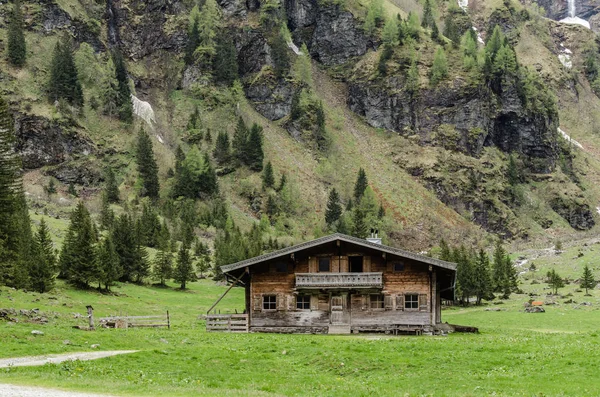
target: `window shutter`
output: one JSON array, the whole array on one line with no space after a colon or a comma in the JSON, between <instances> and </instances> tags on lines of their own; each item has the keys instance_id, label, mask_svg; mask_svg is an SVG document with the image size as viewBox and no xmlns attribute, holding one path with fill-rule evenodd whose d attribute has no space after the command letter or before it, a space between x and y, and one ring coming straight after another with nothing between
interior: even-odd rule
<instances>
[{"instance_id":1,"label":"window shutter","mask_svg":"<svg viewBox=\"0 0 600 397\"><path fill-rule=\"evenodd\" d=\"M309 273L316 273L318 269L317 268L318 263L317 262L317 258L313 256L314 257L309 257Z\"/></svg>"},{"instance_id":2,"label":"window shutter","mask_svg":"<svg viewBox=\"0 0 600 397\"><path fill-rule=\"evenodd\" d=\"M288 309L286 310L291 311L292 311L296 309L296 296L294 295L288 295L287 297Z\"/></svg>"},{"instance_id":3,"label":"window shutter","mask_svg":"<svg viewBox=\"0 0 600 397\"><path fill-rule=\"evenodd\" d=\"M419 294L419 311L428 311L427 296L426 294Z\"/></svg>"},{"instance_id":4,"label":"window shutter","mask_svg":"<svg viewBox=\"0 0 600 397\"><path fill-rule=\"evenodd\" d=\"M311 295L310 300L310 306L311 310L318 310L318 295Z\"/></svg>"},{"instance_id":5,"label":"window shutter","mask_svg":"<svg viewBox=\"0 0 600 397\"><path fill-rule=\"evenodd\" d=\"M404 311L404 296L402 295L397 295L396 298L396 310Z\"/></svg>"},{"instance_id":6,"label":"window shutter","mask_svg":"<svg viewBox=\"0 0 600 397\"><path fill-rule=\"evenodd\" d=\"M262 295L258 294L253 296L253 310L256 311L261 311L263 302L262 301Z\"/></svg>"},{"instance_id":7,"label":"window shutter","mask_svg":"<svg viewBox=\"0 0 600 397\"><path fill-rule=\"evenodd\" d=\"M384 304L385 310L393 310L393 297L390 295L385 295L384 298Z\"/></svg>"},{"instance_id":8,"label":"window shutter","mask_svg":"<svg viewBox=\"0 0 600 397\"><path fill-rule=\"evenodd\" d=\"M285 302L285 295L281 294L277 294L276 297L276 306L278 311L284 311L286 307Z\"/></svg>"},{"instance_id":9,"label":"window shutter","mask_svg":"<svg viewBox=\"0 0 600 397\"><path fill-rule=\"evenodd\" d=\"M364 311L368 310L369 302L369 295L362 295L362 310Z\"/></svg>"}]
</instances>

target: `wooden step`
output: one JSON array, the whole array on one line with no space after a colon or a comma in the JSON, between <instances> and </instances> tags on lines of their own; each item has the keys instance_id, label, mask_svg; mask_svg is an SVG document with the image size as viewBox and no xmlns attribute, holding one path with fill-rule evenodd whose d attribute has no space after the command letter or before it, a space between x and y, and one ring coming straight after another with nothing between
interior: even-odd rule
<instances>
[{"instance_id":1,"label":"wooden step","mask_svg":"<svg viewBox=\"0 0 600 397\"><path fill-rule=\"evenodd\" d=\"M351 327L352 326L343 324L341 325L335 325L333 324L329 326L328 330L328 334L350 334L351 332Z\"/></svg>"}]
</instances>

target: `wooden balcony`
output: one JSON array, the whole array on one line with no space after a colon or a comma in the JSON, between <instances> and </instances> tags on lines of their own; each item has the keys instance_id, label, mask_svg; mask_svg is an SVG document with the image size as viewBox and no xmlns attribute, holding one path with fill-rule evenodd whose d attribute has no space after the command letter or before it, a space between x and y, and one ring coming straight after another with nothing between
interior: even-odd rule
<instances>
[{"instance_id":1,"label":"wooden balcony","mask_svg":"<svg viewBox=\"0 0 600 397\"><path fill-rule=\"evenodd\" d=\"M382 272L368 272L366 273L300 273L296 274L296 288L308 289L335 288L383 288L383 279Z\"/></svg>"}]
</instances>

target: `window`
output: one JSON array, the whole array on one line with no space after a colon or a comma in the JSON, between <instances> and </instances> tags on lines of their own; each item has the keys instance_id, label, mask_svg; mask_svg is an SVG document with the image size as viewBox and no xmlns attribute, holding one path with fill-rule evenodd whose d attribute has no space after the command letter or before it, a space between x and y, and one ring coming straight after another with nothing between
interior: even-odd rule
<instances>
[{"instance_id":1,"label":"window","mask_svg":"<svg viewBox=\"0 0 600 397\"><path fill-rule=\"evenodd\" d=\"M329 272L330 270L330 258L326 257L328 258L322 257L324 258L319 258L319 272Z\"/></svg>"},{"instance_id":2,"label":"window","mask_svg":"<svg viewBox=\"0 0 600 397\"><path fill-rule=\"evenodd\" d=\"M418 310L419 306L419 296L416 294L409 294L405 295L405 309L411 309Z\"/></svg>"},{"instance_id":3,"label":"window","mask_svg":"<svg viewBox=\"0 0 600 397\"><path fill-rule=\"evenodd\" d=\"M382 295L370 295L370 308L373 309L384 309L384 296Z\"/></svg>"},{"instance_id":4,"label":"window","mask_svg":"<svg viewBox=\"0 0 600 397\"><path fill-rule=\"evenodd\" d=\"M287 273L287 263L281 262L275 264L275 271L279 273Z\"/></svg>"},{"instance_id":5,"label":"window","mask_svg":"<svg viewBox=\"0 0 600 397\"><path fill-rule=\"evenodd\" d=\"M404 267L405 267L403 262L394 262L393 265L394 272L400 272L404 271Z\"/></svg>"},{"instance_id":6,"label":"window","mask_svg":"<svg viewBox=\"0 0 600 397\"><path fill-rule=\"evenodd\" d=\"M309 310L310 308L310 304L311 296L309 295L301 295L297 296L296 304L296 308L299 310Z\"/></svg>"},{"instance_id":7,"label":"window","mask_svg":"<svg viewBox=\"0 0 600 397\"><path fill-rule=\"evenodd\" d=\"M263 298L263 310L276 310L277 308L277 299L276 295L264 295Z\"/></svg>"},{"instance_id":8,"label":"window","mask_svg":"<svg viewBox=\"0 0 600 397\"><path fill-rule=\"evenodd\" d=\"M361 256L351 256L349 257L350 267L350 272L357 273L363 272L363 257Z\"/></svg>"}]
</instances>

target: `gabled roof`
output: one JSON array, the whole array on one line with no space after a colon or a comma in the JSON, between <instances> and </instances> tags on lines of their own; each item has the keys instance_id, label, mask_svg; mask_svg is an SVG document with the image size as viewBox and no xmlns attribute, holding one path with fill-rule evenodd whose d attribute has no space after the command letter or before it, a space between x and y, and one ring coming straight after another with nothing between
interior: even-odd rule
<instances>
[{"instance_id":1,"label":"gabled roof","mask_svg":"<svg viewBox=\"0 0 600 397\"><path fill-rule=\"evenodd\" d=\"M221 266L221 270L225 273L248 266L256 264L267 260L285 256L299 251L335 241L342 241L377 250L383 252L414 260L452 271L456 271L457 264L436 259L426 256L372 242L344 234L336 233L302 243L269 253L232 264Z\"/></svg>"}]
</instances>

